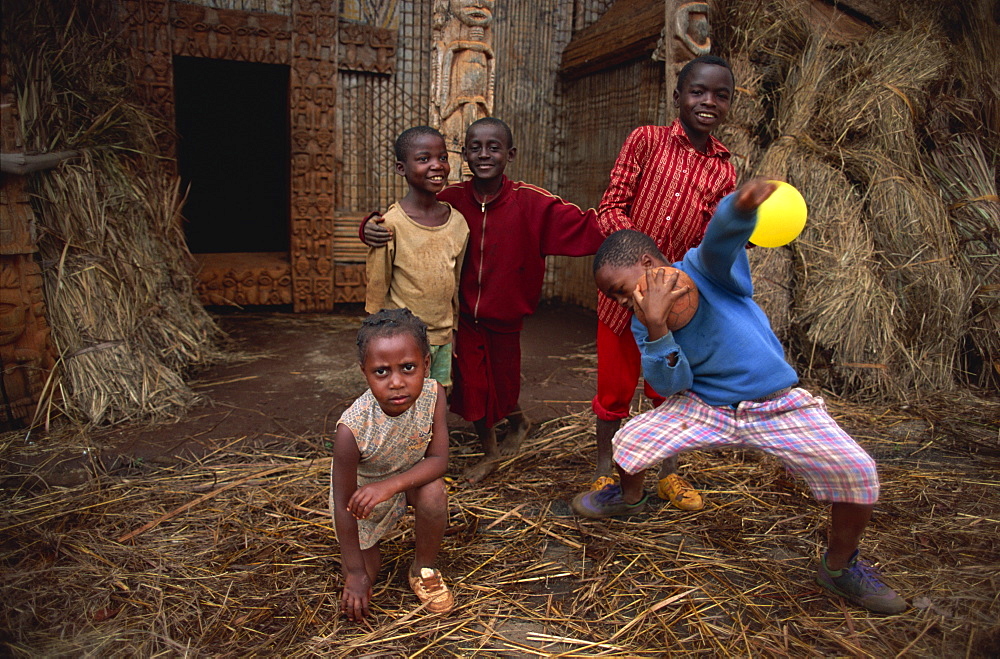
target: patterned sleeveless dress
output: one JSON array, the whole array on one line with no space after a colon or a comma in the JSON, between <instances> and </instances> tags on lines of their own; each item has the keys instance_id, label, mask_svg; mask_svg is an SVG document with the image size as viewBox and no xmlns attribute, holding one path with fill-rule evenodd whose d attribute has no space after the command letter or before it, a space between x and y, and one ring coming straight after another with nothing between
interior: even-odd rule
<instances>
[{"instance_id":1,"label":"patterned sleeveless dress","mask_svg":"<svg viewBox=\"0 0 1000 659\"><path fill-rule=\"evenodd\" d=\"M437 396L437 384L435 380L425 379L421 393L410 409L394 418L384 413L369 389L344 412L338 422L353 431L361 456L357 471L358 487L385 479L406 471L423 459L432 437L433 419ZM406 510L405 493L401 492L388 500L377 505L367 519L357 520L360 549L369 549L393 529ZM330 511L332 515L335 507L331 465Z\"/></svg>"}]
</instances>

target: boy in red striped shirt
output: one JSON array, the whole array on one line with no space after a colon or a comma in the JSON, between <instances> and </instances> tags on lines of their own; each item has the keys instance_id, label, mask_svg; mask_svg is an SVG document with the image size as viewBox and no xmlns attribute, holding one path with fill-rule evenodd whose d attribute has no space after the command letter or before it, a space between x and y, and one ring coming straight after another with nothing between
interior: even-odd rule
<instances>
[{"instance_id":1,"label":"boy in red striped shirt","mask_svg":"<svg viewBox=\"0 0 1000 659\"><path fill-rule=\"evenodd\" d=\"M736 173L727 148L711 134L726 118L734 91L734 78L727 61L709 54L689 61L679 73L673 97L680 116L669 126L640 126L627 137L610 175L610 182L598 209L598 222L605 236L622 229L637 230L653 238L669 263L680 260L688 250L699 243L718 202L736 188ZM595 491L614 481L611 442L623 419L629 416L631 401L641 372L639 352L629 326L631 313L599 292L597 343L598 364L597 393L591 404L596 416L597 469L592 487ZM697 510L703 507L702 497L677 473L675 456L661 464L657 494L682 510ZM644 393L657 405L664 400L646 384Z\"/></svg>"}]
</instances>

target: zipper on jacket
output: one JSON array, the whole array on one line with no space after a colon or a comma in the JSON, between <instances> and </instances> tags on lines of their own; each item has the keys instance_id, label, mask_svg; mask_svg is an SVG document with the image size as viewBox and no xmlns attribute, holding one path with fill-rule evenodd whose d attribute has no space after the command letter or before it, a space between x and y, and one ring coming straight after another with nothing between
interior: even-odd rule
<instances>
[{"instance_id":1,"label":"zipper on jacket","mask_svg":"<svg viewBox=\"0 0 1000 659\"><path fill-rule=\"evenodd\" d=\"M477 276L477 298L474 310L474 319L478 322L478 310L481 300L483 267L485 244L486 220L486 203L484 200L481 204L481 210L483 214L482 225L480 251L480 261Z\"/></svg>"}]
</instances>

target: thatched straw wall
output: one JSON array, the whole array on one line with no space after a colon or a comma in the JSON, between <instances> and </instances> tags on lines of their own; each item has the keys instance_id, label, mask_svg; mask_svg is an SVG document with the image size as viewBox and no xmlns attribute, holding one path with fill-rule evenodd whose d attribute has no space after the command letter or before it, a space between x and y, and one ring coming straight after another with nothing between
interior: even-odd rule
<instances>
[{"instance_id":1,"label":"thatched straw wall","mask_svg":"<svg viewBox=\"0 0 1000 659\"><path fill-rule=\"evenodd\" d=\"M801 189L810 207L810 221L802 236L786 248L751 251L759 300L805 375L837 393L862 399L904 402L969 383L963 365L969 365L978 384L996 383L998 308L995 290L983 280L1000 271L996 242L996 162L980 146L984 123L997 98L995 81L989 81L977 92L963 82L974 78L982 63L952 43L983 44L989 39L967 33L957 38L944 20L950 10L936 3L910 4L895 24L872 31L869 37L844 43L792 7L750 0L727 3L717 44L734 66L739 91L728 126L719 135L734 151L742 179L755 174L787 180ZM953 150L949 156L931 154L930 134ZM941 96L944 87L968 97ZM986 110L981 117L968 109L979 106ZM960 187L961 178L975 183Z\"/></svg>"},{"instance_id":2,"label":"thatched straw wall","mask_svg":"<svg viewBox=\"0 0 1000 659\"><path fill-rule=\"evenodd\" d=\"M154 154L152 121L128 101L128 81L124 60L114 44L113 16L105 3L64 3L53 1L3 3L3 37L7 42L25 146L29 153L80 149L83 157L31 177L39 226L39 245L50 324L59 359L38 412L45 419L57 409L80 421L97 424L140 418L171 418L196 398L182 376L188 367L216 358L217 327L194 297L187 250L180 230L178 182L160 174Z\"/></svg>"}]
</instances>

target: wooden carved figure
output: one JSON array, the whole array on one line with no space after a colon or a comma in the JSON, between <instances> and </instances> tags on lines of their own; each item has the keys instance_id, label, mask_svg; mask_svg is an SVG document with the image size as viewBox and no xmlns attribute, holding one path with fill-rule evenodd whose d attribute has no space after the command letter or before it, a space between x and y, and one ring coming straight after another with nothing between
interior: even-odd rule
<instances>
[{"instance_id":1,"label":"wooden carved figure","mask_svg":"<svg viewBox=\"0 0 1000 659\"><path fill-rule=\"evenodd\" d=\"M463 163L461 153L466 129L471 123L492 113L495 78L494 54L491 46L494 0L438 0L435 6L435 70L432 109L432 123L444 134L448 148L452 180L462 180Z\"/></svg>"}]
</instances>

